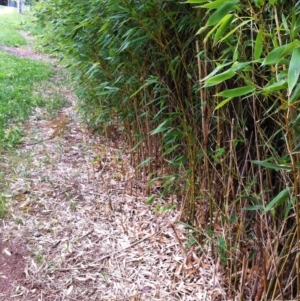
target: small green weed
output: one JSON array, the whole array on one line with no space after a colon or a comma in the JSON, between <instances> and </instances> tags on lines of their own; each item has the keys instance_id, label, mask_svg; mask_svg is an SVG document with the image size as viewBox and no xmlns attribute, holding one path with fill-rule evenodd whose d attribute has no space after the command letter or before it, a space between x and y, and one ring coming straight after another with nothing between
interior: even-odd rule
<instances>
[{"instance_id":1,"label":"small green weed","mask_svg":"<svg viewBox=\"0 0 300 301\"><path fill-rule=\"evenodd\" d=\"M0 219L4 219L6 216L6 212L7 214L6 209L6 205L3 197L0 195Z\"/></svg>"},{"instance_id":2,"label":"small green weed","mask_svg":"<svg viewBox=\"0 0 300 301\"><path fill-rule=\"evenodd\" d=\"M16 218L15 221L16 224L19 225L24 225L24 221L20 218Z\"/></svg>"},{"instance_id":3,"label":"small green weed","mask_svg":"<svg viewBox=\"0 0 300 301\"><path fill-rule=\"evenodd\" d=\"M74 212L77 211L77 206L76 202L71 202L70 205L70 210Z\"/></svg>"},{"instance_id":4,"label":"small green weed","mask_svg":"<svg viewBox=\"0 0 300 301\"><path fill-rule=\"evenodd\" d=\"M43 264L44 263L44 259L42 254L40 253L36 253L35 256L36 262L39 264Z\"/></svg>"}]
</instances>

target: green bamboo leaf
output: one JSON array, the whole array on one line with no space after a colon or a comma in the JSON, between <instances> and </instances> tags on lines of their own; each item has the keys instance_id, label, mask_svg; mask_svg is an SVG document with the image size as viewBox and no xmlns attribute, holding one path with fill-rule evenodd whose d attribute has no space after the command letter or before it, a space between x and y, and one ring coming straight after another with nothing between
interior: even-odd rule
<instances>
[{"instance_id":1,"label":"green bamboo leaf","mask_svg":"<svg viewBox=\"0 0 300 301\"><path fill-rule=\"evenodd\" d=\"M238 2L238 0L233 0L235 1L229 1L222 4L209 18L206 24L206 26L211 26L216 24L226 15L231 11Z\"/></svg>"},{"instance_id":2,"label":"green bamboo leaf","mask_svg":"<svg viewBox=\"0 0 300 301\"><path fill-rule=\"evenodd\" d=\"M254 59L257 60L261 57L262 52L263 48L263 42L262 33L263 32L259 31L256 38L254 50Z\"/></svg>"},{"instance_id":3,"label":"green bamboo leaf","mask_svg":"<svg viewBox=\"0 0 300 301\"><path fill-rule=\"evenodd\" d=\"M151 196L147 198L146 203L147 204L149 205L152 204L156 197L156 195L152 194Z\"/></svg>"},{"instance_id":4,"label":"green bamboo leaf","mask_svg":"<svg viewBox=\"0 0 300 301\"><path fill-rule=\"evenodd\" d=\"M232 204L234 204L238 202L239 200L244 199L249 200L254 203L261 203L261 200L256 198L252 196L246 195L242 195L236 199Z\"/></svg>"},{"instance_id":5,"label":"green bamboo leaf","mask_svg":"<svg viewBox=\"0 0 300 301\"><path fill-rule=\"evenodd\" d=\"M291 171L292 169L291 165L289 164L277 164L271 163L267 161L252 160L251 162L258 165L268 168L276 170L282 170Z\"/></svg>"},{"instance_id":6,"label":"green bamboo leaf","mask_svg":"<svg viewBox=\"0 0 300 301\"><path fill-rule=\"evenodd\" d=\"M215 35L213 43L216 44L223 35L224 33L228 28L232 21L234 16L230 14L227 14L221 21L220 20L221 24L217 30Z\"/></svg>"},{"instance_id":7,"label":"green bamboo leaf","mask_svg":"<svg viewBox=\"0 0 300 301\"><path fill-rule=\"evenodd\" d=\"M217 109L221 108L226 104L233 98L231 97L228 98L219 103L215 108L215 110L219 110Z\"/></svg>"},{"instance_id":8,"label":"green bamboo leaf","mask_svg":"<svg viewBox=\"0 0 300 301\"><path fill-rule=\"evenodd\" d=\"M204 87L207 87L219 84L219 83L223 82L228 79L232 78L235 74L235 72L231 70L227 70L227 71L221 73L208 79L205 84Z\"/></svg>"},{"instance_id":9,"label":"green bamboo leaf","mask_svg":"<svg viewBox=\"0 0 300 301\"><path fill-rule=\"evenodd\" d=\"M105 22L107 23L104 23L101 27L99 31L99 33L105 31L109 25L109 22Z\"/></svg>"},{"instance_id":10,"label":"green bamboo leaf","mask_svg":"<svg viewBox=\"0 0 300 301\"><path fill-rule=\"evenodd\" d=\"M208 33L205 37L204 40L205 43L211 35L215 32L220 25L220 22L216 24Z\"/></svg>"},{"instance_id":11,"label":"green bamboo leaf","mask_svg":"<svg viewBox=\"0 0 300 301\"><path fill-rule=\"evenodd\" d=\"M141 162L138 166L138 168L140 168L149 164L153 159L152 157L148 157L148 158Z\"/></svg>"},{"instance_id":12,"label":"green bamboo leaf","mask_svg":"<svg viewBox=\"0 0 300 301\"><path fill-rule=\"evenodd\" d=\"M165 131L167 128L167 126L166 126L169 121L170 120L166 120L162 122L157 128L150 132L150 135L154 135L161 132Z\"/></svg>"},{"instance_id":13,"label":"green bamboo leaf","mask_svg":"<svg viewBox=\"0 0 300 301\"><path fill-rule=\"evenodd\" d=\"M207 27L205 26L201 27L196 33L196 35L200 34L204 31L205 31Z\"/></svg>"},{"instance_id":14,"label":"green bamboo leaf","mask_svg":"<svg viewBox=\"0 0 300 301\"><path fill-rule=\"evenodd\" d=\"M246 86L233 89L223 91L215 95L217 96L228 97L232 98L242 96L250 93L254 91L256 86L250 85Z\"/></svg>"},{"instance_id":15,"label":"green bamboo leaf","mask_svg":"<svg viewBox=\"0 0 300 301\"><path fill-rule=\"evenodd\" d=\"M212 77L222 69L227 66L233 64L230 62L223 64L216 65L218 66L209 74L204 78L200 81L205 81Z\"/></svg>"},{"instance_id":16,"label":"green bamboo leaf","mask_svg":"<svg viewBox=\"0 0 300 301\"><path fill-rule=\"evenodd\" d=\"M264 90L268 92L278 91L281 90L286 90L287 86L287 81L284 79L280 80L279 81L274 83L270 85L265 86L263 89Z\"/></svg>"},{"instance_id":17,"label":"green bamboo leaf","mask_svg":"<svg viewBox=\"0 0 300 301\"><path fill-rule=\"evenodd\" d=\"M262 64L263 65L276 64L286 55L293 51L295 48L300 47L300 41L298 40L296 40L290 43L276 48L271 51L265 59Z\"/></svg>"},{"instance_id":18,"label":"green bamboo leaf","mask_svg":"<svg viewBox=\"0 0 300 301\"><path fill-rule=\"evenodd\" d=\"M176 205L169 204L169 205L162 206L159 211L160 212L162 213L167 211L171 211L176 208Z\"/></svg>"},{"instance_id":19,"label":"green bamboo leaf","mask_svg":"<svg viewBox=\"0 0 300 301\"><path fill-rule=\"evenodd\" d=\"M262 64L263 65L277 64L283 56L283 54L287 46L288 45L284 45L279 47L278 47L271 51L264 60Z\"/></svg>"},{"instance_id":20,"label":"green bamboo leaf","mask_svg":"<svg viewBox=\"0 0 300 301\"><path fill-rule=\"evenodd\" d=\"M196 4L200 4L206 2L208 2L208 0L189 0L184 3Z\"/></svg>"},{"instance_id":21,"label":"green bamboo leaf","mask_svg":"<svg viewBox=\"0 0 300 301\"><path fill-rule=\"evenodd\" d=\"M252 206L244 207L243 210L250 211L256 211L262 209L263 209L263 205L256 205Z\"/></svg>"},{"instance_id":22,"label":"green bamboo leaf","mask_svg":"<svg viewBox=\"0 0 300 301\"><path fill-rule=\"evenodd\" d=\"M247 67L252 62L247 62L239 63L235 62L230 69L230 70L235 72L243 70L245 71Z\"/></svg>"},{"instance_id":23,"label":"green bamboo leaf","mask_svg":"<svg viewBox=\"0 0 300 301\"><path fill-rule=\"evenodd\" d=\"M298 35L300 27L300 18L299 16L297 20L296 20L295 24L292 28L291 30L292 38L293 38Z\"/></svg>"},{"instance_id":24,"label":"green bamboo leaf","mask_svg":"<svg viewBox=\"0 0 300 301\"><path fill-rule=\"evenodd\" d=\"M290 193L292 190L292 188L290 187L281 191L266 207L263 212L263 214L264 214L271 210L280 205L284 202L290 197Z\"/></svg>"},{"instance_id":25,"label":"green bamboo leaf","mask_svg":"<svg viewBox=\"0 0 300 301\"><path fill-rule=\"evenodd\" d=\"M295 205L296 198L294 195L288 203L285 209L284 217L284 221L286 219L291 208L291 207Z\"/></svg>"},{"instance_id":26,"label":"green bamboo leaf","mask_svg":"<svg viewBox=\"0 0 300 301\"><path fill-rule=\"evenodd\" d=\"M295 48L297 49L294 49L292 54L288 71L288 96L290 96L292 92L292 91L296 84L299 78L300 72L300 52L299 48Z\"/></svg>"},{"instance_id":27,"label":"green bamboo leaf","mask_svg":"<svg viewBox=\"0 0 300 301\"><path fill-rule=\"evenodd\" d=\"M298 100L300 97L300 83L298 83L295 88L294 90L293 88L293 92L289 100L290 105L291 104Z\"/></svg>"},{"instance_id":28,"label":"green bamboo leaf","mask_svg":"<svg viewBox=\"0 0 300 301\"><path fill-rule=\"evenodd\" d=\"M201 6L201 7L211 9L218 9L221 5L227 1L229 0L215 0L217 1L209 2L208 3Z\"/></svg>"},{"instance_id":29,"label":"green bamboo leaf","mask_svg":"<svg viewBox=\"0 0 300 301\"><path fill-rule=\"evenodd\" d=\"M163 154L163 156L165 156L171 153L178 148L179 145L180 147L180 144L177 144L173 146L166 150Z\"/></svg>"},{"instance_id":30,"label":"green bamboo leaf","mask_svg":"<svg viewBox=\"0 0 300 301\"><path fill-rule=\"evenodd\" d=\"M282 23L285 31L288 33L290 32L290 29L289 29L287 21L284 15L282 13Z\"/></svg>"},{"instance_id":31,"label":"green bamboo leaf","mask_svg":"<svg viewBox=\"0 0 300 301\"><path fill-rule=\"evenodd\" d=\"M153 76L150 76L146 81L146 83L138 88L131 96L130 94L130 98L134 97L135 96L141 91L150 85L153 84L157 83L157 78Z\"/></svg>"},{"instance_id":32,"label":"green bamboo leaf","mask_svg":"<svg viewBox=\"0 0 300 301\"><path fill-rule=\"evenodd\" d=\"M245 25L250 22L253 21L253 18L247 18L246 20L242 22L237 26L235 27L221 39L220 40L220 41L224 41L225 40L230 36L237 30ZM238 45L237 46L238 48Z\"/></svg>"}]
</instances>

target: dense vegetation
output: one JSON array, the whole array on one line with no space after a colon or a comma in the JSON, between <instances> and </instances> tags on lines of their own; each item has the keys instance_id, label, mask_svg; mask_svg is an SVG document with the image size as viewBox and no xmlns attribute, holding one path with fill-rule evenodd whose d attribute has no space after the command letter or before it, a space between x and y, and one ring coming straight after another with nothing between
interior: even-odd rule
<instances>
[{"instance_id":1,"label":"dense vegetation","mask_svg":"<svg viewBox=\"0 0 300 301\"><path fill-rule=\"evenodd\" d=\"M298 82L300 70L300 42L298 34L300 28L299 3L282 1L190 0L185 3L173 0L150 1L110 0L71 1L67 0L49 0L39 3L37 14L39 21L48 31L46 38L48 47L63 54L77 84L81 111L88 124L95 129L103 128L110 137L120 132L132 150L132 160L138 177L150 183L145 193L151 194L152 185L159 190L161 199L168 197L173 202L159 209L165 210L180 203L182 210L182 221L190 225L190 244L211 245L211 251L224 265L228 282L228 298L235 296L250 300L296 299L300 292L298 244L300 237L299 218L299 138L300 134L298 104L300 86ZM148 198L149 203L157 200L155 194Z\"/></svg>"}]
</instances>

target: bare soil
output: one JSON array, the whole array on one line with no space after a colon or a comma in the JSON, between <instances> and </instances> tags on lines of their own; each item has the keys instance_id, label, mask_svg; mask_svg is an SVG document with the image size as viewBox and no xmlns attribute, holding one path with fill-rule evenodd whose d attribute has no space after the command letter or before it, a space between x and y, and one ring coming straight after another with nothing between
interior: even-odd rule
<instances>
[{"instance_id":1,"label":"bare soil","mask_svg":"<svg viewBox=\"0 0 300 301\"><path fill-rule=\"evenodd\" d=\"M0 46L0 49L10 54L15 55L21 58L27 58L32 59L45 61L50 62L54 62L57 60L54 58L50 58L49 56L42 54L27 46L13 47L4 46Z\"/></svg>"},{"instance_id":2,"label":"bare soil","mask_svg":"<svg viewBox=\"0 0 300 301\"><path fill-rule=\"evenodd\" d=\"M18 285L18 283L22 283L26 278L25 272L24 272L26 264L25 263L25 259L28 254L26 247L19 241L4 241L2 236L0 236L0 296L1 300L9 300L10 295L12 287Z\"/></svg>"}]
</instances>

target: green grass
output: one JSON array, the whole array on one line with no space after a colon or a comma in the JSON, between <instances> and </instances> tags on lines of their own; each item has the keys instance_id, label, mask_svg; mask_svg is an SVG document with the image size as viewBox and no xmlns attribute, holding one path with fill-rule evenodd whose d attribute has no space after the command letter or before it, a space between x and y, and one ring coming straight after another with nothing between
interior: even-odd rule
<instances>
[{"instance_id":1,"label":"green grass","mask_svg":"<svg viewBox=\"0 0 300 301\"><path fill-rule=\"evenodd\" d=\"M26 12L23 14L18 14L16 8L13 8L4 6L0 6L0 45L13 46L27 45L26 39L18 33L18 30L24 29L24 28L28 22L31 22L32 17L30 13Z\"/></svg>"},{"instance_id":2,"label":"green grass","mask_svg":"<svg viewBox=\"0 0 300 301\"><path fill-rule=\"evenodd\" d=\"M0 51L0 144L3 146L13 146L20 142L22 136L22 132L20 129L20 123L26 121L33 108L39 105L45 105L42 93L33 93L33 85L50 79L54 72L50 63L44 63L28 59L20 58Z\"/></svg>"},{"instance_id":3,"label":"green grass","mask_svg":"<svg viewBox=\"0 0 300 301\"><path fill-rule=\"evenodd\" d=\"M20 58L2 51L0 47L0 149L5 149L13 147L22 141L22 123L26 121L33 108L38 107L45 107L51 116L55 116L56 113L65 102L59 93L57 85L52 79L54 72L53 66L49 63L28 59ZM14 47L26 45L26 39L19 34L19 30L35 31L36 29L32 12L26 11L22 14L17 14L17 9L3 6L0 6L0 46L2 45Z\"/></svg>"},{"instance_id":4,"label":"green grass","mask_svg":"<svg viewBox=\"0 0 300 301\"><path fill-rule=\"evenodd\" d=\"M61 92L61 86L68 85L67 73L62 70L56 71L51 63L18 57L10 54L1 49L1 45L16 47L26 45L26 40L19 34L19 30L23 30L32 31L36 30L36 26L33 22L33 18L31 12L26 12L22 15L17 14L16 9L11 9L6 7L0 6L0 220L7 217L9 206L6 199L7 191L10 195L10 181L16 176L21 176L17 171L20 165L29 163L31 159L31 154L23 154L17 151L16 146L22 142L23 134L23 125L27 120L35 107L43 107L41 118L45 118L50 119L55 117L60 110L62 106L66 104L66 98Z\"/></svg>"}]
</instances>

